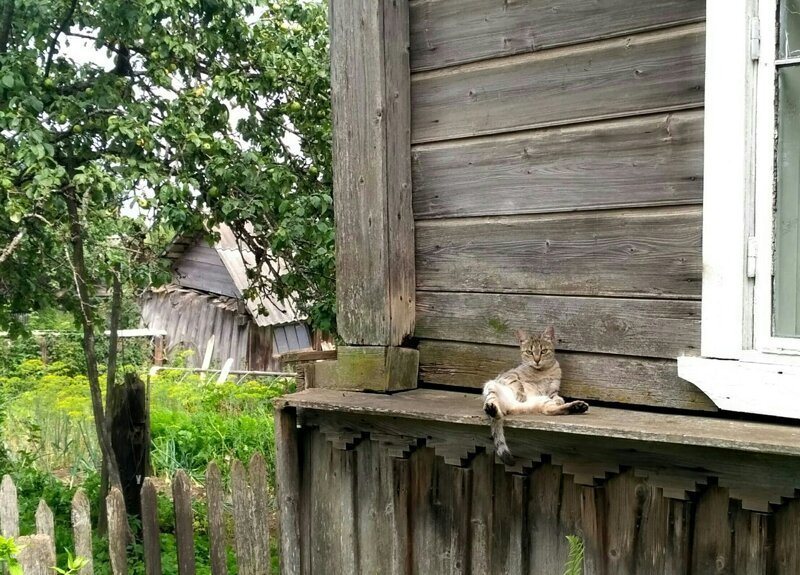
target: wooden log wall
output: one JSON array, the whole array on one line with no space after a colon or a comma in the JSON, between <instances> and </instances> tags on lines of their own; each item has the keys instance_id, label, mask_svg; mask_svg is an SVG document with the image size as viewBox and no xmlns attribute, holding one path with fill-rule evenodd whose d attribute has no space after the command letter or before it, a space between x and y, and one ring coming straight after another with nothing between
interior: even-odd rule
<instances>
[{"instance_id":1,"label":"wooden log wall","mask_svg":"<svg viewBox=\"0 0 800 575\"><path fill-rule=\"evenodd\" d=\"M292 503L294 512L281 518L282 547L297 553L282 563L282 572L293 575L323 573L327 575L358 573L434 574L562 575L568 556L567 534L578 536L585 545L584 571L585 575L689 574L794 574L800 572L796 541L800 533L800 502L776 497L770 508L757 511L735 486L740 481L769 485L768 477L778 464L783 480L800 469L798 459L739 454L744 467L736 464L734 454L719 449L660 449L648 444L587 437L579 440L591 455L587 457L575 439L562 434L510 433L509 439L520 463L515 469L500 464L487 450L486 428L358 415L302 412L300 429L294 426L295 413L289 408L278 416L287 424L281 441L297 442L299 459L279 467L278 496ZM299 473L289 483L279 475Z\"/></svg>"},{"instance_id":2,"label":"wooden log wall","mask_svg":"<svg viewBox=\"0 0 800 575\"><path fill-rule=\"evenodd\" d=\"M471 388L518 362L513 329L555 327L564 367L564 395L604 401L689 409L715 409L697 388L677 378L675 357L699 353L700 326L705 4L703 0L584 1L416 0L410 3L412 190L416 248L416 336L419 340L421 382Z\"/></svg>"}]
</instances>

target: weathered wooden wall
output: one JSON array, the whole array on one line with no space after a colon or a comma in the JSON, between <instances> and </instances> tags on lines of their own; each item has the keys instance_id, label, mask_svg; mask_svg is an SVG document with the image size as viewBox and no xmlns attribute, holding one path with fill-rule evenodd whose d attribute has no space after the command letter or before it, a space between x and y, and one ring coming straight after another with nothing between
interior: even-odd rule
<instances>
[{"instance_id":1,"label":"weathered wooden wall","mask_svg":"<svg viewBox=\"0 0 800 575\"><path fill-rule=\"evenodd\" d=\"M191 288L235 298L240 297L240 293L216 250L205 242L201 240L195 240L181 256L179 260L174 264L173 274L174 282L184 287Z\"/></svg>"},{"instance_id":2,"label":"weathered wooden wall","mask_svg":"<svg viewBox=\"0 0 800 575\"><path fill-rule=\"evenodd\" d=\"M278 419L288 421L279 435L279 498L282 502L283 574L337 573L562 575L568 555L567 535L579 536L585 544L585 575L704 574L795 574L799 572L800 501L778 497L769 510L757 511L736 487L742 481L779 491L777 484L800 471L800 459L704 448L672 447L598 437L576 437L561 433L510 430L509 439L521 465L512 469L499 463L484 448L489 443L487 427L393 418L306 411L299 413L300 428L294 428L294 415L285 413ZM296 440L293 462L281 448ZM295 489L285 489L289 481L296 482Z\"/></svg>"},{"instance_id":3,"label":"weathered wooden wall","mask_svg":"<svg viewBox=\"0 0 800 575\"><path fill-rule=\"evenodd\" d=\"M514 345L513 329L555 325L564 364L564 394L588 399L695 409L713 409L711 402L691 385L677 378L675 357L699 353L705 4L703 0L582 1L420 0L410 2L412 193L416 242L416 332L419 341L422 382L473 388L517 361Z\"/></svg>"},{"instance_id":4,"label":"weathered wooden wall","mask_svg":"<svg viewBox=\"0 0 800 575\"><path fill-rule=\"evenodd\" d=\"M141 302L141 311L144 324L151 329L165 330L170 353L178 349L190 349L195 352L189 361L190 366L201 366L208 341L213 334L215 343L212 358L215 364L221 367L229 357L234 359L233 369L246 369L268 371L279 371L279 362L272 357L272 328L256 326L243 304L238 300L173 287L149 292L144 295Z\"/></svg>"}]
</instances>

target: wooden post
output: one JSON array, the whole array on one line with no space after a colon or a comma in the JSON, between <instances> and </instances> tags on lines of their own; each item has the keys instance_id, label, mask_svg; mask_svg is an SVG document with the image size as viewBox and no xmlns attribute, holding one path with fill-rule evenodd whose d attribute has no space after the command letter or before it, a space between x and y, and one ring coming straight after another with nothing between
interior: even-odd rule
<instances>
[{"instance_id":1,"label":"wooden post","mask_svg":"<svg viewBox=\"0 0 800 575\"><path fill-rule=\"evenodd\" d=\"M231 480L234 532L234 543L239 575L256 575L254 552L254 538L252 517L253 495L247 482L243 465L240 461L234 460L231 467Z\"/></svg>"},{"instance_id":2,"label":"wooden post","mask_svg":"<svg viewBox=\"0 0 800 575\"><path fill-rule=\"evenodd\" d=\"M16 488L13 481L9 475L4 475L0 487L0 534L4 537L11 537L15 538L19 536L19 514Z\"/></svg>"},{"instance_id":3,"label":"wooden post","mask_svg":"<svg viewBox=\"0 0 800 575\"><path fill-rule=\"evenodd\" d=\"M87 562L80 571L79 575L93 575L92 540L90 506L89 501L82 489L78 489L72 501L71 516L73 529L74 549L75 555L84 558Z\"/></svg>"},{"instance_id":4,"label":"wooden post","mask_svg":"<svg viewBox=\"0 0 800 575\"><path fill-rule=\"evenodd\" d=\"M402 346L413 333L415 310L414 233L411 198L410 135L410 89L408 0L330 0L332 99L334 132L333 149L335 213L337 233L337 273L338 331L347 346L369 346L370 361L379 356L378 363L388 370L395 390L416 387L416 372L409 378L403 369L396 380L391 372L392 357L416 355L416 351L392 355L391 348ZM359 354L344 355L337 361L343 372L335 378L337 388L387 390L369 379L375 371L361 368ZM414 360L402 362L404 366L416 364ZM326 381L318 381L319 387L328 386Z\"/></svg>"},{"instance_id":5,"label":"wooden post","mask_svg":"<svg viewBox=\"0 0 800 575\"><path fill-rule=\"evenodd\" d=\"M127 564L127 547L128 529L127 516L123 494L117 487L112 487L106 499L108 527L109 553L112 571L113 575L127 575L128 571Z\"/></svg>"},{"instance_id":6,"label":"wooden post","mask_svg":"<svg viewBox=\"0 0 800 575\"><path fill-rule=\"evenodd\" d=\"M55 545L49 536L42 534L20 537L17 543L21 549L17 557L22 570L23 575L53 575L53 569L56 565Z\"/></svg>"},{"instance_id":7,"label":"wooden post","mask_svg":"<svg viewBox=\"0 0 800 575\"><path fill-rule=\"evenodd\" d=\"M190 481L185 471L179 470L175 476L173 484L173 500L175 519L175 525L179 575L195 575L196 570L193 534L193 514L191 506L191 488Z\"/></svg>"},{"instance_id":8,"label":"wooden post","mask_svg":"<svg viewBox=\"0 0 800 575\"><path fill-rule=\"evenodd\" d=\"M144 481L141 492L142 533L144 554L145 569L146 575L162 575L160 539L158 516L158 502L156 489L152 479L148 477Z\"/></svg>"},{"instance_id":9,"label":"wooden post","mask_svg":"<svg viewBox=\"0 0 800 575\"><path fill-rule=\"evenodd\" d=\"M279 551L282 575L301 575L300 532L300 475L296 410L288 407L275 407L276 476L278 508L280 512L279 521L279 532L280 536Z\"/></svg>"},{"instance_id":10,"label":"wooden post","mask_svg":"<svg viewBox=\"0 0 800 575\"><path fill-rule=\"evenodd\" d=\"M209 545L211 569L213 575L227 575L226 544L223 502L223 492L221 475L216 463L210 462L206 471L206 486L208 517Z\"/></svg>"},{"instance_id":11,"label":"wooden post","mask_svg":"<svg viewBox=\"0 0 800 575\"><path fill-rule=\"evenodd\" d=\"M40 535L46 535L50 540L52 557L56 557L56 548L55 537L54 518L53 513L44 500L41 498L35 514L36 533Z\"/></svg>"},{"instance_id":12,"label":"wooden post","mask_svg":"<svg viewBox=\"0 0 800 575\"><path fill-rule=\"evenodd\" d=\"M267 474L266 463L262 455L257 452L250 459L248 470L250 486L252 497L252 523L255 565L256 573L269 573L271 560L270 555L269 514L269 494L267 484Z\"/></svg>"}]
</instances>

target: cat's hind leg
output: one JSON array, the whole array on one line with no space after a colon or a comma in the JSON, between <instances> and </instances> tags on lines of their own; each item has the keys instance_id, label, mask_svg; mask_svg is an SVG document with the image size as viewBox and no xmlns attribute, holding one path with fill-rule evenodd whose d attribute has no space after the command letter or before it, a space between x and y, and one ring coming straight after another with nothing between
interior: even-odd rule
<instances>
[{"instance_id":1,"label":"cat's hind leg","mask_svg":"<svg viewBox=\"0 0 800 575\"><path fill-rule=\"evenodd\" d=\"M588 403L580 400L572 401L567 403L560 396L556 395L546 401L542 412L548 415L555 415L578 414L586 412L589 407Z\"/></svg>"},{"instance_id":2,"label":"cat's hind leg","mask_svg":"<svg viewBox=\"0 0 800 575\"><path fill-rule=\"evenodd\" d=\"M514 397L514 393L508 386L491 379L484 386L483 394L484 398L484 410L486 414L493 418L501 418L508 414L517 402Z\"/></svg>"}]
</instances>

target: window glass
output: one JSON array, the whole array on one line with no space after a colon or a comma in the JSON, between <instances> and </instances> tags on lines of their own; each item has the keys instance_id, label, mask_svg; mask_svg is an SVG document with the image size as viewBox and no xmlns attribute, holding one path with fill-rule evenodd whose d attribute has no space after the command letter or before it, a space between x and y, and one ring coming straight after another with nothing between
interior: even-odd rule
<instances>
[{"instance_id":1,"label":"window glass","mask_svg":"<svg viewBox=\"0 0 800 575\"><path fill-rule=\"evenodd\" d=\"M782 59L800 57L800 0L782 0L780 8L780 20L778 44L778 53L777 58Z\"/></svg>"}]
</instances>

